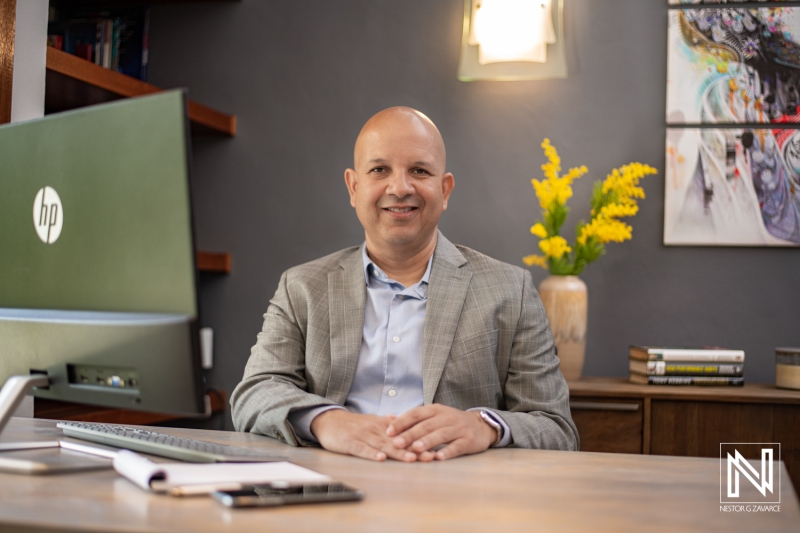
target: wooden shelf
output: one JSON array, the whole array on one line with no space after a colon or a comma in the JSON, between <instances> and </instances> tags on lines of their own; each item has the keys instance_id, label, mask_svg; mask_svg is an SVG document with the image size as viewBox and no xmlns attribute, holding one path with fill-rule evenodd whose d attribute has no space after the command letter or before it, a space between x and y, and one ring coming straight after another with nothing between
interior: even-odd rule
<instances>
[{"instance_id":1,"label":"wooden shelf","mask_svg":"<svg viewBox=\"0 0 800 533\"><path fill-rule=\"evenodd\" d=\"M47 70L45 104L45 113L53 113L106 102L122 98L141 96L162 91L159 87L111 70L103 68L90 62L54 48L47 47ZM217 132L231 137L236 135L236 116L224 114L211 108L189 100L188 108L193 133Z\"/></svg>"},{"instance_id":2,"label":"wooden shelf","mask_svg":"<svg viewBox=\"0 0 800 533\"><path fill-rule=\"evenodd\" d=\"M183 419L183 416L115 408L109 408L38 398L34 398L34 418L102 423L110 423L130 425L151 425ZM210 388L206 393L210 400L212 414L225 411L227 403L225 391Z\"/></svg>"},{"instance_id":3,"label":"wooden shelf","mask_svg":"<svg viewBox=\"0 0 800 533\"><path fill-rule=\"evenodd\" d=\"M203 2L204 3L219 2L228 3L241 2L241 0L50 0L50 7L68 7L111 8L141 6L146 6L166 4L182 4Z\"/></svg>"},{"instance_id":4,"label":"wooden shelf","mask_svg":"<svg viewBox=\"0 0 800 533\"><path fill-rule=\"evenodd\" d=\"M800 391L777 388L774 384L748 383L740 387L646 385L632 383L626 378L584 377L568 383L571 398L596 397L647 398L669 400L729 402L742 403L800 404Z\"/></svg>"},{"instance_id":5,"label":"wooden shelf","mask_svg":"<svg viewBox=\"0 0 800 533\"><path fill-rule=\"evenodd\" d=\"M228 253L217 253L213 252L197 251L196 255L197 267L200 272L229 274L231 271L231 255Z\"/></svg>"},{"instance_id":6,"label":"wooden shelf","mask_svg":"<svg viewBox=\"0 0 800 533\"><path fill-rule=\"evenodd\" d=\"M16 3L0 0L0 124L4 124L10 122L11 118L11 102L13 79L14 47L15 41L16 7Z\"/></svg>"}]
</instances>

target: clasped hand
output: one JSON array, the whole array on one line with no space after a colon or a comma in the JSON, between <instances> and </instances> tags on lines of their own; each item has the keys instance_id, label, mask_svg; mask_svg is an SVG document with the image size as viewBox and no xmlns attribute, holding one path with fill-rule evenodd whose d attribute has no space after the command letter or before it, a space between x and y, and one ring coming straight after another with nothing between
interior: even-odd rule
<instances>
[{"instance_id":1,"label":"clasped hand","mask_svg":"<svg viewBox=\"0 0 800 533\"><path fill-rule=\"evenodd\" d=\"M356 414L340 409L326 411L316 417L311 424L311 431L325 449L336 452L379 461L389 458L407 462L441 460L484 451L497 439L497 431L482 420L478 412L464 411L438 404L416 407L398 417Z\"/></svg>"}]
</instances>

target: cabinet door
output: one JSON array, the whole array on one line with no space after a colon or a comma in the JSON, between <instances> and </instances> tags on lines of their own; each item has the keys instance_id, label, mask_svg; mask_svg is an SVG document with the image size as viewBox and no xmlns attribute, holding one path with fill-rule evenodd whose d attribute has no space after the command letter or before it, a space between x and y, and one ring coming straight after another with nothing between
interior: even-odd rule
<instances>
[{"instance_id":1,"label":"cabinet door","mask_svg":"<svg viewBox=\"0 0 800 533\"><path fill-rule=\"evenodd\" d=\"M642 400L635 399L581 398L572 398L570 404L572 417L578 429L580 440L580 451L642 454L643 416Z\"/></svg>"},{"instance_id":2,"label":"cabinet door","mask_svg":"<svg viewBox=\"0 0 800 533\"><path fill-rule=\"evenodd\" d=\"M794 484L796 492L800 491L800 405L794 404L774 405L774 433L773 442L780 442L782 457L788 472Z\"/></svg>"},{"instance_id":3,"label":"cabinet door","mask_svg":"<svg viewBox=\"0 0 800 533\"><path fill-rule=\"evenodd\" d=\"M653 400L651 404L651 454L705 457L719 457L720 443L753 442L773 442L773 405L768 404L722 402Z\"/></svg>"},{"instance_id":4,"label":"cabinet door","mask_svg":"<svg viewBox=\"0 0 800 533\"><path fill-rule=\"evenodd\" d=\"M719 443L752 442L780 442L782 457L789 474L796 487L800 485L800 411L800 405L652 400L651 421L651 454L711 457L719 457ZM753 460L757 457L746 457Z\"/></svg>"}]
</instances>

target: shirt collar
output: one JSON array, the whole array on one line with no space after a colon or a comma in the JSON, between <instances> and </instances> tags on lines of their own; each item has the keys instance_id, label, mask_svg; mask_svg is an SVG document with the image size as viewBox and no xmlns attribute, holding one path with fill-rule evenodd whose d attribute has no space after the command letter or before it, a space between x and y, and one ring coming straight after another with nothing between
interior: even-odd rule
<instances>
[{"instance_id":1,"label":"shirt collar","mask_svg":"<svg viewBox=\"0 0 800 533\"><path fill-rule=\"evenodd\" d=\"M388 282L390 279L369 257L366 250L366 242L361 246L362 260L366 285L370 286L370 277L372 276L381 281ZM432 265L433 253L428 261L426 270L420 281L414 287L418 289L417 292L423 297L427 296L427 287L429 281Z\"/></svg>"}]
</instances>

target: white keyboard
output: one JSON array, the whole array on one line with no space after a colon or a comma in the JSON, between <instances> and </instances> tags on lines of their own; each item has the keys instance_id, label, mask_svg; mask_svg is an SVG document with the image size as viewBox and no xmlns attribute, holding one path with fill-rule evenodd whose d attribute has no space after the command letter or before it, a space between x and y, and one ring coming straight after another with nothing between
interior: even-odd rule
<instances>
[{"instance_id":1,"label":"white keyboard","mask_svg":"<svg viewBox=\"0 0 800 533\"><path fill-rule=\"evenodd\" d=\"M285 457L270 455L247 448L228 446L192 439L172 436L160 433L113 424L77 422L60 422L56 424L68 436L93 442L189 462L207 463L222 462L262 462L285 461Z\"/></svg>"}]
</instances>

